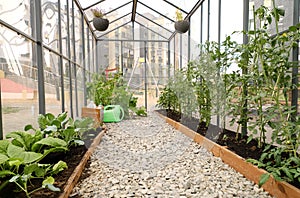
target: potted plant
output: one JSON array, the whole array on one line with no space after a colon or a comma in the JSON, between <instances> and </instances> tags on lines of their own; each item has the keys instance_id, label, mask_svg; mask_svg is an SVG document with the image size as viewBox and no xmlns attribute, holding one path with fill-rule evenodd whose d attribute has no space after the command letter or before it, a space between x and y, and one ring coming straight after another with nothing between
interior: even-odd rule
<instances>
[{"instance_id":1,"label":"potted plant","mask_svg":"<svg viewBox=\"0 0 300 198\"><path fill-rule=\"evenodd\" d=\"M189 29L190 24L188 20L184 20L182 14L182 12L181 11L177 9L176 12L175 30L180 33L184 33L188 31Z\"/></svg>"},{"instance_id":2,"label":"potted plant","mask_svg":"<svg viewBox=\"0 0 300 198\"><path fill-rule=\"evenodd\" d=\"M109 24L109 20L105 18L103 18L104 14L103 11L97 8L93 8L95 9L91 9L92 12L94 16L93 20L93 24L96 30L100 31L104 31L108 28Z\"/></svg>"}]
</instances>

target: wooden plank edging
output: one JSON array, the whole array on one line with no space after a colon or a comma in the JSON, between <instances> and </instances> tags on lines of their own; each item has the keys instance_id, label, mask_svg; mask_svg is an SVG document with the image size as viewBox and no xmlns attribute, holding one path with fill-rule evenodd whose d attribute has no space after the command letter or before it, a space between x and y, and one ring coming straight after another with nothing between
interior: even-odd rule
<instances>
[{"instance_id":1,"label":"wooden plank edging","mask_svg":"<svg viewBox=\"0 0 300 198\"><path fill-rule=\"evenodd\" d=\"M157 112L166 122L187 136L191 138L195 142L199 144L203 147L207 149L208 151L212 152L214 156L221 158L223 162L227 164L243 175L248 179L258 184L261 175L268 172L259 168L248 162L243 158L223 146L221 146L214 142L201 135L190 129L171 119L166 117L158 112ZM300 190L294 186L286 182L281 182L277 181L272 177L261 187L266 191L273 196L277 198L300 198Z\"/></svg>"},{"instance_id":2,"label":"wooden plank edging","mask_svg":"<svg viewBox=\"0 0 300 198\"><path fill-rule=\"evenodd\" d=\"M88 160L101 140L106 131L106 130L104 127L101 132L98 134L89 148L86 152L82 159L75 169L74 170L72 174L69 178L64 188L64 190L59 197L60 198L68 198L72 191L74 187L77 183L83 171Z\"/></svg>"}]
</instances>

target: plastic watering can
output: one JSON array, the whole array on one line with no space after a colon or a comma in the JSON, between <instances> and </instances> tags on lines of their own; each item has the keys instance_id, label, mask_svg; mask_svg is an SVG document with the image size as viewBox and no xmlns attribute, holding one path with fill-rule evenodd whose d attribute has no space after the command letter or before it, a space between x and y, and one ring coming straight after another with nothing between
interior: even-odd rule
<instances>
[{"instance_id":1,"label":"plastic watering can","mask_svg":"<svg viewBox=\"0 0 300 198\"><path fill-rule=\"evenodd\" d=\"M124 112L123 108L119 105L108 105L104 107L104 111L103 122L120 122L124 117Z\"/></svg>"}]
</instances>

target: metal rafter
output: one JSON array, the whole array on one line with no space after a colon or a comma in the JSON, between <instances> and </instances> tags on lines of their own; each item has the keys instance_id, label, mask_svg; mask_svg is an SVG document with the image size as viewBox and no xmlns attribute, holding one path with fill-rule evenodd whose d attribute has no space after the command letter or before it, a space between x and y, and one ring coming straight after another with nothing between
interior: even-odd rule
<instances>
[{"instance_id":1,"label":"metal rafter","mask_svg":"<svg viewBox=\"0 0 300 198\"><path fill-rule=\"evenodd\" d=\"M91 8L92 7L96 5L105 1L106 0L101 0L85 8L82 8L83 12L84 11Z\"/></svg>"},{"instance_id":2,"label":"metal rafter","mask_svg":"<svg viewBox=\"0 0 300 198\"><path fill-rule=\"evenodd\" d=\"M135 20L136 14L137 4L138 0L133 0L132 13L131 21L134 22Z\"/></svg>"},{"instance_id":3,"label":"metal rafter","mask_svg":"<svg viewBox=\"0 0 300 198\"><path fill-rule=\"evenodd\" d=\"M186 14L187 14L189 13L176 5L166 0L162 0L165 2L174 7L182 12Z\"/></svg>"}]
</instances>

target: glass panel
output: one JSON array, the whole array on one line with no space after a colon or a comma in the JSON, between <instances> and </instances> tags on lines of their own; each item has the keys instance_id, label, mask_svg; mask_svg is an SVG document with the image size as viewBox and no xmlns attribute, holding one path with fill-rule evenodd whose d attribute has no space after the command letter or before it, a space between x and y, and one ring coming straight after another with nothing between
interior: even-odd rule
<instances>
[{"instance_id":1,"label":"glass panel","mask_svg":"<svg viewBox=\"0 0 300 198\"><path fill-rule=\"evenodd\" d=\"M83 74L83 68L79 67L77 67L76 72L77 88L78 106L77 104L78 110L78 115L76 115L76 117L81 116L81 107L82 107L86 106L84 104L84 87L86 82L85 81Z\"/></svg>"},{"instance_id":2,"label":"glass panel","mask_svg":"<svg viewBox=\"0 0 300 198\"><path fill-rule=\"evenodd\" d=\"M75 46L74 48L75 38L75 34L73 34L73 31L75 22L75 18L72 17L72 13L74 12L74 16L76 12L73 9L73 5L72 0L68 0L69 8L69 33L68 37L69 35L70 47L70 56L71 60L75 61L75 54L74 50ZM74 18L74 23L73 21Z\"/></svg>"},{"instance_id":3,"label":"glass panel","mask_svg":"<svg viewBox=\"0 0 300 198\"><path fill-rule=\"evenodd\" d=\"M71 109L70 94L70 74L69 76L70 72L69 63L67 60L63 59L63 63L64 79L64 92L65 104L64 102L65 107L65 111L68 111L69 116L71 116L70 111L71 113Z\"/></svg>"},{"instance_id":4,"label":"glass panel","mask_svg":"<svg viewBox=\"0 0 300 198\"><path fill-rule=\"evenodd\" d=\"M283 9L285 12L284 16L281 16L278 23L278 31L280 32L285 30L288 29L289 26L293 25L293 17L294 1L279 0L275 2L275 6L279 8L279 9ZM259 1L256 1L249 3L253 5L254 4L256 10L259 6L263 5L267 7L271 10L273 8L272 1L270 0L263 0ZM270 27L270 32L271 34L275 34L276 32L276 27L274 22L273 22ZM250 20L253 19L253 15L252 13L252 18L250 18ZM250 9L253 9L251 6Z\"/></svg>"},{"instance_id":5,"label":"glass panel","mask_svg":"<svg viewBox=\"0 0 300 198\"><path fill-rule=\"evenodd\" d=\"M88 73L90 70L90 60L89 55L90 57L89 52L90 54L89 50L90 52L89 43L89 31L88 26L86 22L84 22L84 41L85 39L84 45L85 43L84 50L84 55L85 53L84 62L85 63L84 66L85 71L86 75L85 73L86 77L85 75L86 80L89 80L89 73Z\"/></svg>"},{"instance_id":6,"label":"glass panel","mask_svg":"<svg viewBox=\"0 0 300 198\"><path fill-rule=\"evenodd\" d=\"M93 33L88 34L90 35L89 38L89 54L88 52L90 62L89 67L89 71L92 72L96 72L96 59L95 55L96 51L96 42L92 34Z\"/></svg>"},{"instance_id":7,"label":"glass panel","mask_svg":"<svg viewBox=\"0 0 300 198\"><path fill-rule=\"evenodd\" d=\"M219 18L218 20L219 14L219 0L210 0L210 41L218 41L218 24Z\"/></svg>"},{"instance_id":8,"label":"glass panel","mask_svg":"<svg viewBox=\"0 0 300 198\"><path fill-rule=\"evenodd\" d=\"M177 37L174 37L170 42L170 66L169 66L170 68L168 72L173 75L174 70L175 66L175 43L176 39L175 38Z\"/></svg>"},{"instance_id":9,"label":"glass panel","mask_svg":"<svg viewBox=\"0 0 300 198\"><path fill-rule=\"evenodd\" d=\"M112 42L102 41L98 41L97 45L98 49L98 53L99 52L96 57L97 57L99 70L97 71L103 72L109 65L112 60L115 60L114 56L112 55L112 51L108 50L110 49L109 44Z\"/></svg>"},{"instance_id":10,"label":"glass panel","mask_svg":"<svg viewBox=\"0 0 300 198\"><path fill-rule=\"evenodd\" d=\"M231 9L232 7L228 4L221 4L221 43L224 39L225 41L226 36L232 35L231 34L235 31L239 31L243 30L243 1L237 0L232 0L233 5L235 5L235 8L233 13ZM240 33L239 35L235 34L235 35L231 37L237 41L237 42L242 43L242 36Z\"/></svg>"},{"instance_id":11,"label":"glass panel","mask_svg":"<svg viewBox=\"0 0 300 198\"><path fill-rule=\"evenodd\" d=\"M131 40L133 39L132 28L132 24L130 23L126 24L128 25L123 24L119 24L124 26L118 28L115 30L108 33L108 32L103 34L102 32L97 31L95 32L97 37L103 39L118 39L127 40Z\"/></svg>"},{"instance_id":12,"label":"glass panel","mask_svg":"<svg viewBox=\"0 0 300 198\"><path fill-rule=\"evenodd\" d=\"M71 107L73 112L73 117L79 117L79 115L76 106L77 108L78 101L77 103L78 99L76 95L77 91L77 89L76 91L78 85L77 84L77 83L75 75L76 70L76 66L77 65L71 64L71 90L72 88L71 95L72 93L71 97L72 103Z\"/></svg>"},{"instance_id":13,"label":"glass panel","mask_svg":"<svg viewBox=\"0 0 300 198\"><path fill-rule=\"evenodd\" d=\"M203 13L202 15L203 19L202 34L202 42L205 43L208 39L208 5L207 1L204 1L203 5L202 3L202 9Z\"/></svg>"},{"instance_id":14,"label":"glass panel","mask_svg":"<svg viewBox=\"0 0 300 198\"><path fill-rule=\"evenodd\" d=\"M0 19L11 25L16 28L29 35L33 32L32 27L34 30L34 21L35 17L34 12L34 8L31 3L30 5L30 0L13 0L15 1L7 0L1 0L0 5Z\"/></svg>"},{"instance_id":15,"label":"glass panel","mask_svg":"<svg viewBox=\"0 0 300 198\"><path fill-rule=\"evenodd\" d=\"M58 51L59 42L58 41L58 37L59 33L58 33L60 28L58 22L58 8L57 3L56 1L44 0L42 2L42 16L43 28L42 26L43 34L42 32L43 38L43 43L48 46L55 51Z\"/></svg>"},{"instance_id":16,"label":"glass panel","mask_svg":"<svg viewBox=\"0 0 300 198\"><path fill-rule=\"evenodd\" d=\"M68 33L67 29L69 28L68 25L67 21L68 19L67 10L67 6L66 1L61 1L61 22L62 28L61 26L62 40L62 51L63 55L67 57L68 55L68 41L69 41L68 37Z\"/></svg>"},{"instance_id":17,"label":"glass panel","mask_svg":"<svg viewBox=\"0 0 300 198\"><path fill-rule=\"evenodd\" d=\"M181 61L182 68L187 67L188 57L188 41L189 37L185 34L180 34L181 39L180 43L181 41L181 47L180 47L182 52L181 57L182 60Z\"/></svg>"},{"instance_id":18,"label":"glass panel","mask_svg":"<svg viewBox=\"0 0 300 198\"><path fill-rule=\"evenodd\" d=\"M138 4L138 8L137 13L153 21L170 30L170 31L174 31L174 23L170 20L175 20L175 18L166 15L165 9L164 12L157 13L143 5L144 4ZM142 24L147 25L152 23L149 21L144 21L147 22ZM154 30L160 32L161 28L157 29L157 28ZM167 6L169 5L168 3ZM158 11L157 9L156 11ZM167 16L165 17L163 16Z\"/></svg>"},{"instance_id":19,"label":"glass panel","mask_svg":"<svg viewBox=\"0 0 300 198\"><path fill-rule=\"evenodd\" d=\"M183 67L182 66L180 63L180 34L176 34L175 36L174 51L174 69L177 70Z\"/></svg>"},{"instance_id":20,"label":"glass panel","mask_svg":"<svg viewBox=\"0 0 300 198\"><path fill-rule=\"evenodd\" d=\"M139 32L141 39L149 40L155 40L154 39L161 40L166 40L171 36L173 32L174 26L171 29L169 25L170 30L163 25L165 20L163 17L158 18L152 21L148 20L142 16L138 15L136 17L136 22L139 24L143 24L138 26L137 25L138 29L134 29ZM150 33L148 37L148 32L153 32L156 34L152 34L155 37L152 39L151 36L151 35ZM166 28L166 29L163 28L156 24L159 24ZM144 34L143 32L144 30ZM146 35L145 33L146 31Z\"/></svg>"},{"instance_id":21,"label":"glass panel","mask_svg":"<svg viewBox=\"0 0 300 198\"><path fill-rule=\"evenodd\" d=\"M201 17L201 9L199 8L194 14L191 18L191 22L190 26L191 36L192 40L191 38L191 60L195 59L199 56L200 52L200 50L198 46L200 44L201 30L201 23L200 25Z\"/></svg>"},{"instance_id":22,"label":"glass panel","mask_svg":"<svg viewBox=\"0 0 300 198\"><path fill-rule=\"evenodd\" d=\"M81 19L82 15L77 5L73 5L75 6L75 12L74 10L75 18L75 44L76 62L77 64L81 64L82 66L83 56L83 40L82 35L83 37L82 30L82 21Z\"/></svg>"},{"instance_id":23,"label":"glass panel","mask_svg":"<svg viewBox=\"0 0 300 198\"><path fill-rule=\"evenodd\" d=\"M19 130L23 130L27 124L32 124L35 128L37 125L38 105L37 78L37 70L34 51L35 47L34 43L15 33L1 26L0 29L1 34L0 35L0 64L1 96L3 119L3 128L4 136L9 132Z\"/></svg>"},{"instance_id":24,"label":"glass panel","mask_svg":"<svg viewBox=\"0 0 300 198\"><path fill-rule=\"evenodd\" d=\"M141 0L139 1L159 12L174 20L176 15L175 15L177 8L162 0L154 0L150 1L146 0ZM168 1L179 7L185 11L188 12L191 10L197 1L198 0L188 0L190 1L184 0L185 1L180 0L174 1L175 0L170 1L170 0ZM140 6L139 8L140 5L138 5L138 11L142 13L143 13L144 10L139 10ZM183 13L183 19L186 15L187 14Z\"/></svg>"},{"instance_id":25,"label":"glass panel","mask_svg":"<svg viewBox=\"0 0 300 198\"><path fill-rule=\"evenodd\" d=\"M45 92L46 109L46 113L51 113L56 115L60 113L61 113L62 109L61 104L61 96L60 67L59 56L44 49L44 58L45 62L44 67Z\"/></svg>"}]
</instances>

